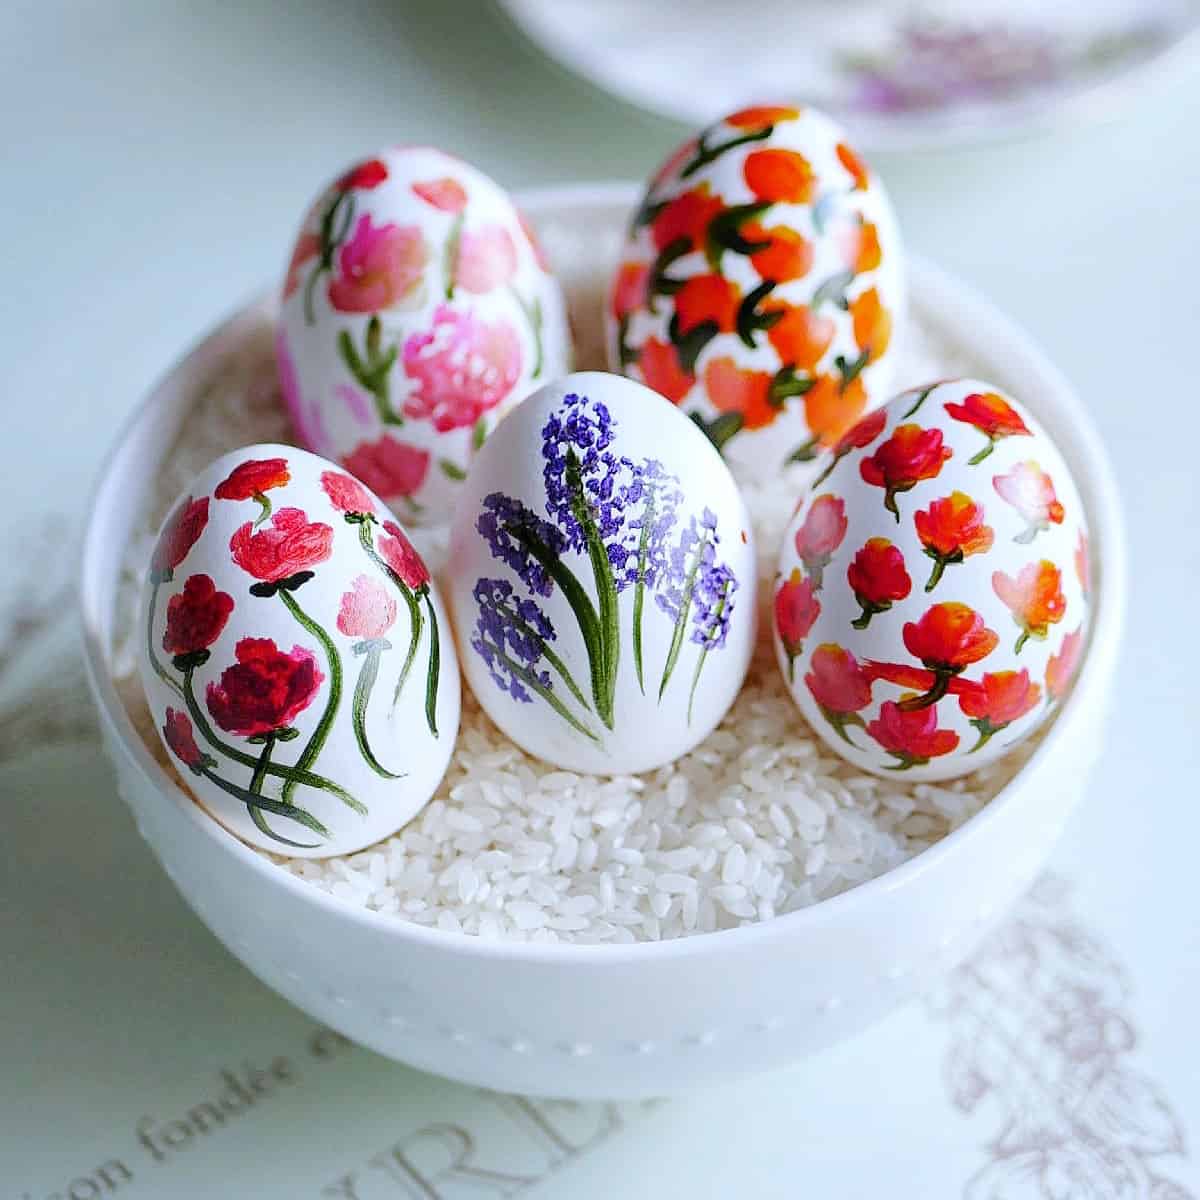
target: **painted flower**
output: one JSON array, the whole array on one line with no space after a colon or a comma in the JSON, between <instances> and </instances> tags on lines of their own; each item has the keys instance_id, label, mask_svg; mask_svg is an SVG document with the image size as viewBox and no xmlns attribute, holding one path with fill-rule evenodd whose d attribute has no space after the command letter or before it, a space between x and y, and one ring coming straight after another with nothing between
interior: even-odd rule
<instances>
[{"instance_id":1,"label":"painted flower","mask_svg":"<svg viewBox=\"0 0 1200 1200\"><path fill-rule=\"evenodd\" d=\"M835 644L826 643L817 647L812 654L805 682L811 694L827 718L858 713L871 702L871 682L869 676L851 652Z\"/></svg>"},{"instance_id":2,"label":"painted flower","mask_svg":"<svg viewBox=\"0 0 1200 1200\"><path fill-rule=\"evenodd\" d=\"M678 330L681 337L703 324L713 324L719 332L732 332L736 326L738 308L741 298L737 285L718 274L704 274L691 277L682 286L675 297L675 310L678 321Z\"/></svg>"},{"instance_id":3,"label":"painted flower","mask_svg":"<svg viewBox=\"0 0 1200 1200\"><path fill-rule=\"evenodd\" d=\"M166 611L166 625L162 641L163 650L174 656L191 656L207 650L221 634L234 607L233 598L227 593L217 590L211 577L205 574L189 576L185 583L183 590L170 598Z\"/></svg>"},{"instance_id":4,"label":"painted flower","mask_svg":"<svg viewBox=\"0 0 1200 1200\"><path fill-rule=\"evenodd\" d=\"M369 190L378 186L388 178L389 174L385 163L376 157L362 162L345 173L335 184L336 189L343 192L353 190Z\"/></svg>"},{"instance_id":5,"label":"painted flower","mask_svg":"<svg viewBox=\"0 0 1200 1200\"><path fill-rule=\"evenodd\" d=\"M844 167L851 177L853 184L852 190L866 190L869 183L869 172L865 163L851 147L844 143L839 143L836 148L836 154L840 163Z\"/></svg>"},{"instance_id":6,"label":"painted flower","mask_svg":"<svg viewBox=\"0 0 1200 1200\"><path fill-rule=\"evenodd\" d=\"M1015 653L1019 653L1030 637L1045 639L1050 625L1061 621L1065 613L1066 601L1061 588L1061 572L1054 563L1044 559L1024 565L1015 579L1001 571L993 572L992 581L994 592L1010 610L1015 622L1022 631L1015 645Z\"/></svg>"},{"instance_id":7,"label":"painted flower","mask_svg":"<svg viewBox=\"0 0 1200 1200\"><path fill-rule=\"evenodd\" d=\"M520 339L510 323L498 318L489 324L471 312L456 310L442 303L435 311L431 331L411 334L403 344L404 373L418 385L405 401L404 414L415 419L430 419L438 432L474 426L483 414L495 408L508 398L520 377L522 358Z\"/></svg>"},{"instance_id":8,"label":"painted flower","mask_svg":"<svg viewBox=\"0 0 1200 1200\"><path fill-rule=\"evenodd\" d=\"M291 479L286 458L272 458L260 460L248 460L235 467L228 477L217 486L214 493L216 498L238 501L251 499L260 496L269 489L286 485Z\"/></svg>"},{"instance_id":9,"label":"painted flower","mask_svg":"<svg viewBox=\"0 0 1200 1200\"><path fill-rule=\"evenodd\" d=\"M294 362L282 323L278 329L276 339L276 358L278 378L281 394L297 439L301 444L318 453L324 450L328 441L325 431L319 406L315 404L306 405L303 399Z\"/></svg>"},{"instance_id":10,"label":"painted flower","mask_svg":"<svg viewBox=\"0 0 1200 1200\"><path fill-rule=\"evenodd\" d=\"M229 544L234 563L263 583L274 584L287 580L329 559L332 552L333 530L328 524L309 522L303 510L287 506L276 511L267 526L254 533L252 523L246 522L233 533Z\"/></svg>"},{"instance_id":11,"label":"painted flower","mask_svg":"<svg viewBox=\"0 0 1200 1200\"><path fill-rule=\"evenodd\" d=\"M959 737L955 731L937 728L937 708L933 706L917 709L906 709L896 702L887 701L882 704L878 717L867 726L867 731L884 750L895 757L897 761L892 769L903 770L928 763L931 759L952 753L959 745Z\"/></svg>"},{"instance_id":12,"label":"painted flower","mask_svg":"<svg viewBox=\"0 0 1200 1200\"><path fill-rule=\"evenodd\" d=\"M747 222L741 228L741 235L752 244L766 243L765 247L750 254L750 263L761 279L779 284L802 278L810 271L814 257L813 245L797 231L784 225L767 228L756 222Z\"/></svg>"},{"instance_id":13,"label":"painted flower","mask_svg":"<svg viewBox=\"0 0 1200 1200\"><path fill-rule=\"evenodd\" d=\"M952 457L952 450L944 445L942 431L936 428L924 429L916 424L905 424L896 428L890 437L878 447L873 455L863 459L860 465L861 478L868 483L885 489L885 508L892 513L898 523L900 518L895 499L897 493L908 491L921 481L934 478L940 473L943 463Z\"/></svg>"},{"instance_id":14,"label":"painted flower","mask_svg":"<svg viewBox=\"0 0 1200 1200\"><path fill-rule=\"evenodd\" d=\"M174 570L182 563L206 527L209 515L209 496L194 499L189 496L172 513L162 530L151 558L150 577L152 582L159 583L168 581L172 578Z\"/></svg>"},{"instance_id":15,"label":"painted flower","mask_svg":"<svg viewBox=\"0 0 1200 1200\"><path fill-rule=\"evenodd\" d=\"M283 289L282 297L285 301L299 289L303 280L302 268L320 253L321 241L317 233L304 229L296 240L288 266Z\"/></svg>"},{"instance_id":16,"label":"painted flower","mask_svg":"<svg viewBox=\"0 0 1200 1200\"><path fill-rule=\"evenodd\" d=\"M890 608L894 602L906 598L911 590L911 579L906 569L903 552L886 538L874 537L865 542L847 568L847 580L863 612L851 622L854 628L865 629L873 616Z\"/></svg>"},{"instance_id":17,"label":"painted flower","mask_svg":"<svg viewBox=\"0 0 1200 1200\"><path fill-rule=\"evenodd\" d=\"M510 282L516 272L518 263L516 246L509 231L499 224L489 224L472 231L464 231L459 240L457 258L454 270L454 282L469 292L477 294L487 293Z\"/></svg>"},{"instance_id":18,"label":"painted flower","mask_svg":"<svg viewBox=\"0 0 1200 1200\"><path fill-rule=\"evenodd\" d=\"M736 128L755 130L784 121L799 119L800 109L790 106L752 106L740 110L724 118L725 123Z\"/></svg>"},{"instance_id":19,"label":"painted flower","mask_svg":"<svg viewBox=\"0 0 1200 1200\"><path fill-rule=\"evenodd\" d=\"M979 750L996 734L1031 711L1037 704L1041 695L1041 688L1031 680L1027 669L983 674L978 682L964 681L958 696L960 709L979 733L979 738L971 752Z\"/></svg>"},{"instance_id":20,"label":"painted flower","mask_svg":"<svg viewBox=\"0 0 1200 1200\"><path fill-rule=\"evenodd\" d=\"M803 397L806 424L821 445L826 446L839 440L844 433L857 422L866 406L867 398L861 375L857 375L847 383L831 375L819 375Z\"/></svg>"},{"instance_id":21,"label":"painted flower","mask_svg":"<svg viewBox=\"0 0 1200 1200\"><path fill-rule=\"evenodd\" d=\"M1056 703L1063 698L1078 668L1083 644L1083 632L1082 626L1064 637L1057 654L1050 655L1045 669L1045 683L1048 700Z\"/></svg>"},{"instance_id":22,"label":"painted flower","mask_svg":"<svg viewBox=\"0 0 1200 1200\"><path fill-rule=\"evenodd\" d=\"M779 356L782 363L812 374L832 342L836 332L836 324L831 318L820 316L804 305L782 305L766 311L782 313L767 332L768 340Z\"/></svg>"},{"instance_id":23,"label":"painted flower","mask_svg":"<svg viewBox=\"0 0 1200 1200\"><path fill-rule=\"evenodd\" d=\"M988 551L993 546L994 532L984 521L984 510L964 493L956 490L946 497L934 500L927 510L919 510L914 515L915 529L927 555L935 563L924 589L931 592L940 580L947 565L961 563L967 557Z\"/></svg>"},{"instance_id":24,"label":"painted flower","mask_svg":"<svg viewBox=\"0 0 1200 1200\"><path fill-rule=\"evenodd\" d=\"M368 490L356 479L339 471L325 470L320 477L321 486L336 509L347 514L374 514L375 504Z\"/></svg>"},{"instance_id":25,"label":"painted flower","mask_svg":"<svg viewBox=\"0 0 1200 1200\"><path fill-rule=\"evenodd\" d=\"M1027 545L1041 532L1049 529L1051 524L1061 524L1064 519L1064 507L1057 499L1052 479L1035 461L1026 460L1015 463L1008 473L993 476L993 485L998 495L1015 509L1026 522L1026 528L1014 537L1014 541Z\"/></svg>"},{"instance_id":26,"label":"painted flower","mask_svg":"<svg viewBox=\"0 0 1200 1200\"><path fill-rule=\"evenodd\" d=\"M673 403L678 404L685 398L695 384L695 377L682 369L674 346L655 338L650 338L642 345L638 358L638 364L645 384L662 395Z\"/></svg>"},{"instance_id":27,"label":"painted flower","mask_svg":"<svg viewBox=\"0 0 1200 1200\"><path fill-rule=\"evenodd\" d=\"M767 372L740 368L730 355L709 359L704 371L704 387L710 401L720 412L737 414L741 419L740 428L752 430L768 426L779 416L781 408L771 402L772 375Z\"/></svg>"},{"instance_id":28,"label":"painted flower","mask_svg":"<svg viewBox=\"0 0 1200 1200\"><path fill-rule=\"evenodd\" d=\"M353 580L351 590L342 594L336 626L344 635L365 640L382 639L394 623L397 612L397 602L376 578L360 574Z\"/></svg>"},{"instance_id":29,"label":"painted flower","mask_svg":"<svg viewBox=\"0 0 1200 1200\"><path fill-rule=\"evenodd\" d=\"M428 450L399 440L388 432L373 442L361 442L343 461L343 465L377 495L389 498L414 495L422 486L428 473L431 455ZM354 495L342 485L337 499L329 486L325 489L337 507L342 507L343 503L360 503L370 498L363 495ZM372 506L361 510L343 509L343 511L375 511Z\"/></svg>"},{"instance_id":30,"label":"painted flower","mask_svg":"<svg viewBox=\"0 0 1200 1200\"><path fill-rule=\"evenodd\" d=\"M779 586L774 599L775 626L789 662L789 681L792 676L795 658L801 653L803 640L807 636L820 613L821 607L812 582L803 576L798 568L793 570L787 579Z\"/></svg>"},{"instance_id":31,"label":"painted flower","mask_svg":"<svg viewBox=\"0 0 1200 1200\"><path fill-rule=\"evenodd\" d=\"M946 602L932 605L917 622L905 623L903 631L904 643L909 652L935 673L956 674L989 655L998 643L998 636L985 625L983 618L969 606L958 602Z\"/></svg>"},{"instance_id":32,"label":"painted flower","mask_svg":"<svg viewBox=\"0 0 1200 1200\"><path fill-rule=\"evenodd\" d=\"M860 420L842 436L834 447L834 454L841 457L854 449L863 449L870 445L884 429L887 419L886 409L877 409Z\"/></svg>"},{"instance_id":33,"label":"painted flower","mask_svg":"<svg viewBox=\"0 0 1200 1200\"><path fill-rule=\"evenodd\" d=\"M236 663L223 671L218 681L209 683L206 690L207 707L217 725L227 732L244 737L252 737L274 733L289 726L312 701L324 680L313 652L295 645L289 653L281 652L272 639L244 637L235 647Z\"/></svg>"},{"instance_id":34,"label":"painted flower","mask_svg":"<svg viewBox=\"0 0 1200 1200\"><path fill-rule=\"evenodd\" d=\"M639 309L646 303L650 267L646 262L626 261L621 264L618 270L611 298L611 305L613 318L620 321L630 313Z\"/></svg>"},{"instance_id":35,"label":"painted flower","mask_svg":"<svg viewBox=\"0 0 1200 1200\"><path fill-rule=\"evenodd\" d=\"M523 211L518 208L516 212L518 223L533 252L535 260L540 270L544 273L550 273L552 269L551 264L536 230Z\"/></svg>"},{"instance_id":36,"label":"painted flower","mask_svg":"<svg viewBox=\"0 0 1200 1200\"><path fill-rule=\"evenodd\" d=\"M419 226L388 223L375 226L369 213L360 217L351 236L343 242L338 253L339 273L330 279L328 286L329 301L337 311L356 313L374 313L398 304L410 296L421 282L422 273L429 259L429 252Z\"/></svg>"},{"instance_id":37,"label":"painted flower","mask_svg":"<svg viewBox=\"0 0 1200 1200\"><path fill-rule=\"evenodd\" d=\"M1088 538L1084 530L1080 528L1074 553L1074 564L1076 573L1081 589L1085 596L1089 594L1091 589L1089 546Z\"/></svg>"},{"instance_id":38,"label":"painted flower","mask_svg":"<svg viewBox=\"0 0 1200 1200\"><path fill-rule=\"evenodd\" d=\"M795 549L817 589L821 589L823 571L844 539L848 524L843 500L831 494L824 494L815 498L794 538Z\"/></svg>"},{"instance_id":39,"label":"painted flower","mask_svg":"<svg viewBox=\"0 0 1200 1200\"><path fill-rule=\"evenodd\" d=\"M747 185L758 200L767 203L807 204L812 198L817 180L810 164L804 156L793 150L773 148L752 151L743 162L743 177Z\"/></svg>"},{"instance_id":40,"label":"painted flower","mask_svg":"<svg viewBox=\"0 0 1200 1200\"><path fill-rule=\"evenodd\" d=\"M875 362L884 354L890 343L892 328L891 314L882 303L877 288L870 288L848 303L856 345L868 356L868 362Z\"/></svg>"},{"instance_id":41,"label":"painted flower","mask_svg":"<svg viewBox=\"0 0 1200 1200\"><path fill-rule=\"evenodd\" d=\"M873 222L864 222L860 215L857 220L843 225L837 235L838 246L847 269L856 275L878 268L882 259L877 227Z\"/></svg>"},{"instance_id":42,"label":"painted flower","mask_svg":"<svg viewBox=\"0 0 1200 1200\"><path fill-rule=\"evenodd\" d=\"M1021 417L1002 396L994 392L969 394L959 403L946 403L943 408L954 419L974 426L988 438L987 445L968 460L970 465L976 465L991 454L998 440L1012 436L1033 436Z\"/></svg>"},{"instance_id":43,"label":"painted flower","mask_svg":"<svg viewBox=\"0 0 1200 1200\"><path fill-rule=\"evenodd\" d=\"M651 237L656 250L660 252L678 242L685 242L691 250L703 245L710 221L725 209L720 197L712 194L708 183L702 183L697 187L676 196L655 216L651 226Z\"/></svg>"},{"instance_id":44,"label":"painted flower","mask_svg":"<svg viewBox=\"0 0 1200 1200\"><path fill-rule=\"evenodd\" d=\"M165 742L178 758L195 773L199 773L208 761L196 744L190 719L184 712L168 706L162 732Z\"/></svg>"},{"instance_id":45,"label":"painted flower","mask_svg":"<svg viewBox=\"0 0 1200 1200\"><path fill-rule=\"evenodd\" d=\"M384 521L383 532L378 543L379 554L401 580L414 591L429 583L430 574L423 560L402 529L393 521Z\"/></svg>"},{"instance_id":46,"label":"painted flower","mask_svg":"<svg viewBox=\"0 0 1200 1200\"><path fill-rule=\"evenodd\" d=\"M468 199L466 191L460 182L450 177L442 177L434 179L414 182L411 186L413 193L436 209L454 214L461 212L466 205Z\"/></svg>"}]
</instances>

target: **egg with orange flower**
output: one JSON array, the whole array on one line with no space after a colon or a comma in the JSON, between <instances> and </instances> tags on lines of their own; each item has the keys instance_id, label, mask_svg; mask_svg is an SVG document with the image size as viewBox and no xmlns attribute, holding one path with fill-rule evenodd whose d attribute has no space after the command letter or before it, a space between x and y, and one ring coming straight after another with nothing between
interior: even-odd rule
<instances>
[{"instance_id":1,"label":"egg with orange flower","mask_svg":"<svg viewBox=\"0 0 1200 1200\"><path fill-rule=\"evenodd\" d=\"M761 106L738 111L705 129L673 154L654 176L633 219L611 287L607 312L610 366L645 383L684 409L711 436L736 472L755 472L811 457L833 445L862 415L889 395L895 337L904 307L902 251L884 187L831 120L811 108Z\"/></svg>"},{"instance_id":2,"label":"egg with orange flower","mask_svg":"<svg viewBox=\"0 0 1200 1200\"><path fill-rule=\"evenodd\" d=\"M772 609L777 657L797 706L830 747L862 769L924 780L950 779L988 764L1038 728L1066 696L1087 644L1091 571L1086 515L1067 463L1038 421L1012 395L979 380L953 380L904 392L851 427L827 452L783 539Z\"/></svg>"},{"instance_id":3,"label":"egg with orange flower","mask_svg":"<svg viewBox=\"0 0 1200 1200\"><path fill-rule=\"evenodd\" d=\"M299 442L361 478L410 522L447 524L473 456L498 420L533 389L569 370L570 349L564 299L532 232L507 194L493 180L463 161L430 147L395 147L342 172L314 201L294 243L283 282L277 348L279 385Z\"/></svg>"}]
</instances>

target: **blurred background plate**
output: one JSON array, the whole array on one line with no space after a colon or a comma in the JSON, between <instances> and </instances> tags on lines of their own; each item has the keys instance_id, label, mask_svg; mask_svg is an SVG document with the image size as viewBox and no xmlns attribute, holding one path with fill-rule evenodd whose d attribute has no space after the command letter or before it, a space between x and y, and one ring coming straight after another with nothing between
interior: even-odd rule
<instances>
[{"instance_id":1,"label":"blurred background plate","mask_svg":"<svg viewBox=\"0 0 1200 1200\"><path fill-rule=\"evenodd\" d=\"M821 107L849 126L861 149L869 152L967 144L1029 134L1065 122L1120 113L1138 86L1173 62L1194 61L1200 45L1200 0L838 0L759 0L747 7L720 0L496 0L509 16L545 53L602 88L654 112L698 126L749 103L798 99Z\"/></svg>"}]
</instances>

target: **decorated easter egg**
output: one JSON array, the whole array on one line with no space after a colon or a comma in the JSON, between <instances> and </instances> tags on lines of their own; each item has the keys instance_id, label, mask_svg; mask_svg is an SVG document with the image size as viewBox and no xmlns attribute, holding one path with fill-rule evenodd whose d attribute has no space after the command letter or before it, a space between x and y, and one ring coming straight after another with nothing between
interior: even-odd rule
<instances>
[{"instance_id":1,"label":"decorated easter egg","mask_svg":"<svg viewBox=\"0 0 1200 1200\"><path fill-rule=\"evenodd\" d=\"M158 536L142 589L140 671L152 716L172 763L202 808L245 841L280 854L313 857L353 852L395 832L422 808L442 778L454 745L460 714L460 682L455 648L437 590L407 535L375 494L333 464L291 446L257 445L223 456L201 473L174 505Z\"/></svg>"},{"instance_id":2,"label":"decorated easter egg","mask_svg":"<svg viewBox=\"0 0 1200 1200\"><path fill-rule=\"evenodd\" d=\"M277 348L280 382L298 439L311 450L341 463L407 520L436 524L448 521L470 461L497 420L533 388L569 370L569 338L563 297L533 234L507 194L485 174L449 155L429 147L398 147L356 165L320 194L305 218L285 275Z\"/></svg>"},{"instance_id":3,"label":"decorated easter egg","mask_svg":"<svg viewBox=\"0 0 1200 1200\"><path fill-rule=\"evenodd\" d=\"M512 740L533 755L566 768L611 774L651 769L688 752L714 728L735 698L748 668L755 630L755 563L750 518L733 479L711 443L677 408L643 386L618 376L586 371L539 389L504 421L476 458L452 526L447 579L451 612L468 682L486 712Z\"/></svg>"},{"instance_id":4,"label":"decorated easter egg","mask_svg":"<svg viewBox=\"0 0 1200 1200\"><path fill-rule=\"evenodd\" d=\"M867 770L931 781L961 775L993 761L1039 727L1062 699L1083 654L1089 619L1090 574L1086 515L1068 466L1047 433L1021 403L979 380L954 380L903 393L850 429L830 454L793 518L782 547L773 605L776 653L795 700L814 729L843 757Z\"/></svg>"},{"instance_id":5,"label":"decorated easter egg","mask_svg":"<svg viewBox=\"0 0 1200 1200\"><path fill-rule=\"evenodd\" d=\"M609 296L609 364L662 393L705 427L737 473L777 468L790 459L811 458L891 393L893 331L903 307L902 255L895 223L883 186L828 118L811 108L759 107L742 110L712 125L677 150L654 176L633 220Z\"/></svg>"}]
</instances>

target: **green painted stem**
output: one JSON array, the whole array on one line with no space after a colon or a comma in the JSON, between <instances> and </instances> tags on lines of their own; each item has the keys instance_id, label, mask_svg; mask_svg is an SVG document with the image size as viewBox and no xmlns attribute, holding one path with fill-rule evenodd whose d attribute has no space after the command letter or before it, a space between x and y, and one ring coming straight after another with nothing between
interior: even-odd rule
<instances>
[{"instance_id":1,"label":"green painted stem","mask_svg":"<svg viewBox=\"0 0 1200 1200\"><path fill-rule=\"evenodd\" d=\"M252 793L218 776L209 768L203 768L200 773L216 786L247 805L250 814L256 825L275 841L297 848L315 848L320 843L300 843L284 837L270 830L261 818L261 811L269 812L295 821L323 837L329 837L329 831L319 820L301 808Z\"/></svg>"},{"instance_id":2,"label":"green painted stem","mask_svg":"<svg viewBox=\"0 0 1200 1200\"><path fill-rule=\"evenodd\" d=\"M700 677L711 645L706 642L699 655L691 683L687 713L687 719L689 726L691 722L695 696ZM714 614L714 623L718 625L728 603L728 583ZM789 663L789 682L790 682L794 660Z\"/></svg>"},{"instance_id":3,"label":"green painted stem","mask_svg":"<svg viewBox=\"0 0 1200 1200\"><path fill-rule=\"evenodd\" d=\"M586 709L590 711L590 705L564 662L551 648L541 635L523 620L514 608L501 605L500 610L516 629L525 636L536 640L541 647L542 653L548 663L559 675L576 700Z\"/></svg>"},{"instance_id":4,"label":"green painted stem","mask_svg":"<svg viewBox=\"0 0 1200 1200\"><path fill-rule=\"evenodd\" d=\"M408 610L410 625L410 641L394 692L392 704L393 710L397 704L414 662L422 631L423 619L413 592L394 570L379 554L374 545L370 522L364 520L359 525L360 542L369 558L391 581L398 591Z\"/></svg>"},{"instance_id":5,"label":"green painted stem","mask_svg":"<svg viewBox=\"0 0 1200 1200\"><path fill-rule=\"evenodd\" d=\"M947 694L952 674L947 671L934 669L935 680L931 688L922 695L912 697L898 702L898 708L907 712L916 711L933 706Z\"/></svg>"},{"instance_id":6,"label":"green painted stem","mask_svg":"<svg viewBox=\"0 0 1200 1200\"><path fill-rule=\"evenodd\" d=\"M1029 630L1023 630L1015 643L1014 650L1014 654L1019 654L1031 636Z\"/></svg>"},{"instance_id":7,"label":"green painted stem","mask_svg":"<svg viewBox=\"0 0 1200 1200\"><path fill-rule=\"evenodd\" d=\"M693 558L686 577L671 643L661 679L658 698L661 701L676 665L682 648L691 606L694 589L703 551L708 542L707 536L699 540L693 554Z\"/></svg>"},{"instance_id":8,"label":"green painted stem","mask_svg":"<svg viewBox=\"0 0 1200 1200\"><path fill-rule=\"evenodd\" d=\"M530 671L511 660L498 646L490 645L497 658L509 672L548 704L575 729L598 745L600 741L596 734L571 713L554 693L543 685Z\"/></svg>"},{"instance_id":9,"label":"green painted stem","mask_svg":"<svg viewBox=\"0 0 1200 1200\"><path fill-rule=\"evenodd\" d=\"M425 705L427 723L433 736L437 737L436 709L440 677L440 633L437 619L427 585L424 596L428 614L430 633L430 651L427 671Z\"/></svg>"},{"instance_id":10,"label":"green painted stem","mask_svg":"<svg viewBox=\"0 0 1200 1200\"><path fill-rule=\"evenodd\" d=\"M147 648L148 658L155 672L163 682L173 689L180 697L186 700L184 689L179 683L166 669L158 659L155 649L153 637L158 596L161 585L161 581L156 580L152 585L147 618Z\"/></svg>"},{"instance_id":11,"label":"green painted stem","mask_svg":"<svg viewBox=\"0 0 1200 1200\"><path fill-rule=\"evenodd\" d=\"M366 730L366 713L373 688L377 678L381 655L386 644L377 640L370 645L365 654L352 698L352 716L354 733L364 759L375 772L386 779L398 779L403 777L403 773L394 773L383 767L370 746Z\"/></svg>"},{"instance_id":12,"label":"green painted stem","mask_svg":"<svg viewBox=\"0 0 1200 1200\"><path fill-rule=\"evenodd\" d=\"M542 317L540 303L536 297L527 303L514 286L509 285L509 291L529 325L534 344L535 357L531 375L532 380L540 378L544 364L544 356L542 334Z\"/></svg>"},{"instance_id":13,"label":"green painted stem","mask_svg":"<svg viewBox=\"0 0 1200 1200\"><path fill-rule=\"evenodd\" d=\"M712 147L708 146L702 136L697 147L697 152L680 172L680 179L686 179L727 152L740 146L766 140L771 136L774 126L769 124L760 129L737 137Z\"/></svg>"},{"instance_id":14,"label":"green painted stem","mask_svg":"<svg viewBox=\"0 0 1200 1200\"><path fill-rule=\"evenodd\" d=\"M272 504L269 498L260 492L255 492L252 497L260 508L260 512L252 526L256 528L269 518L272 512Z\"/></svg>"},{"instance_id":15,"label":"green painted stem","mask_svg":"<svg viewBox=\"0 0 1200 1200\"><path fill-rule=\"evenodd\" d=\"M928 580L924 588L926 593L931 592L941 580L948 561L946 558L939 556L935 558L935 564Z\"/></svg>"},{"instance_id":16,"label":"green painted stem","mask_svg":"<svg viewBox=\"0 0 1200 1200\"><path fill-rule=\"evenodd\" d=\"M995 447L995 441L989 437L986 446L968 459L968 465L978 465L991 455Z\"/></svg>"},{"instance_id":17,"label":"green painted stem","mask_svg":"<svg viewBox=\"0 0 1200 1200\"><path fill-rule=\"evenodd\" d=\"M642 517L642 527L639 540L637 578L634 593L632 621L632 636L636 675L641 693L645 694L643 674L643 622L646 569L650 535L655 518L657 493L651 489Z\"/></svg>"}]
</instances>

